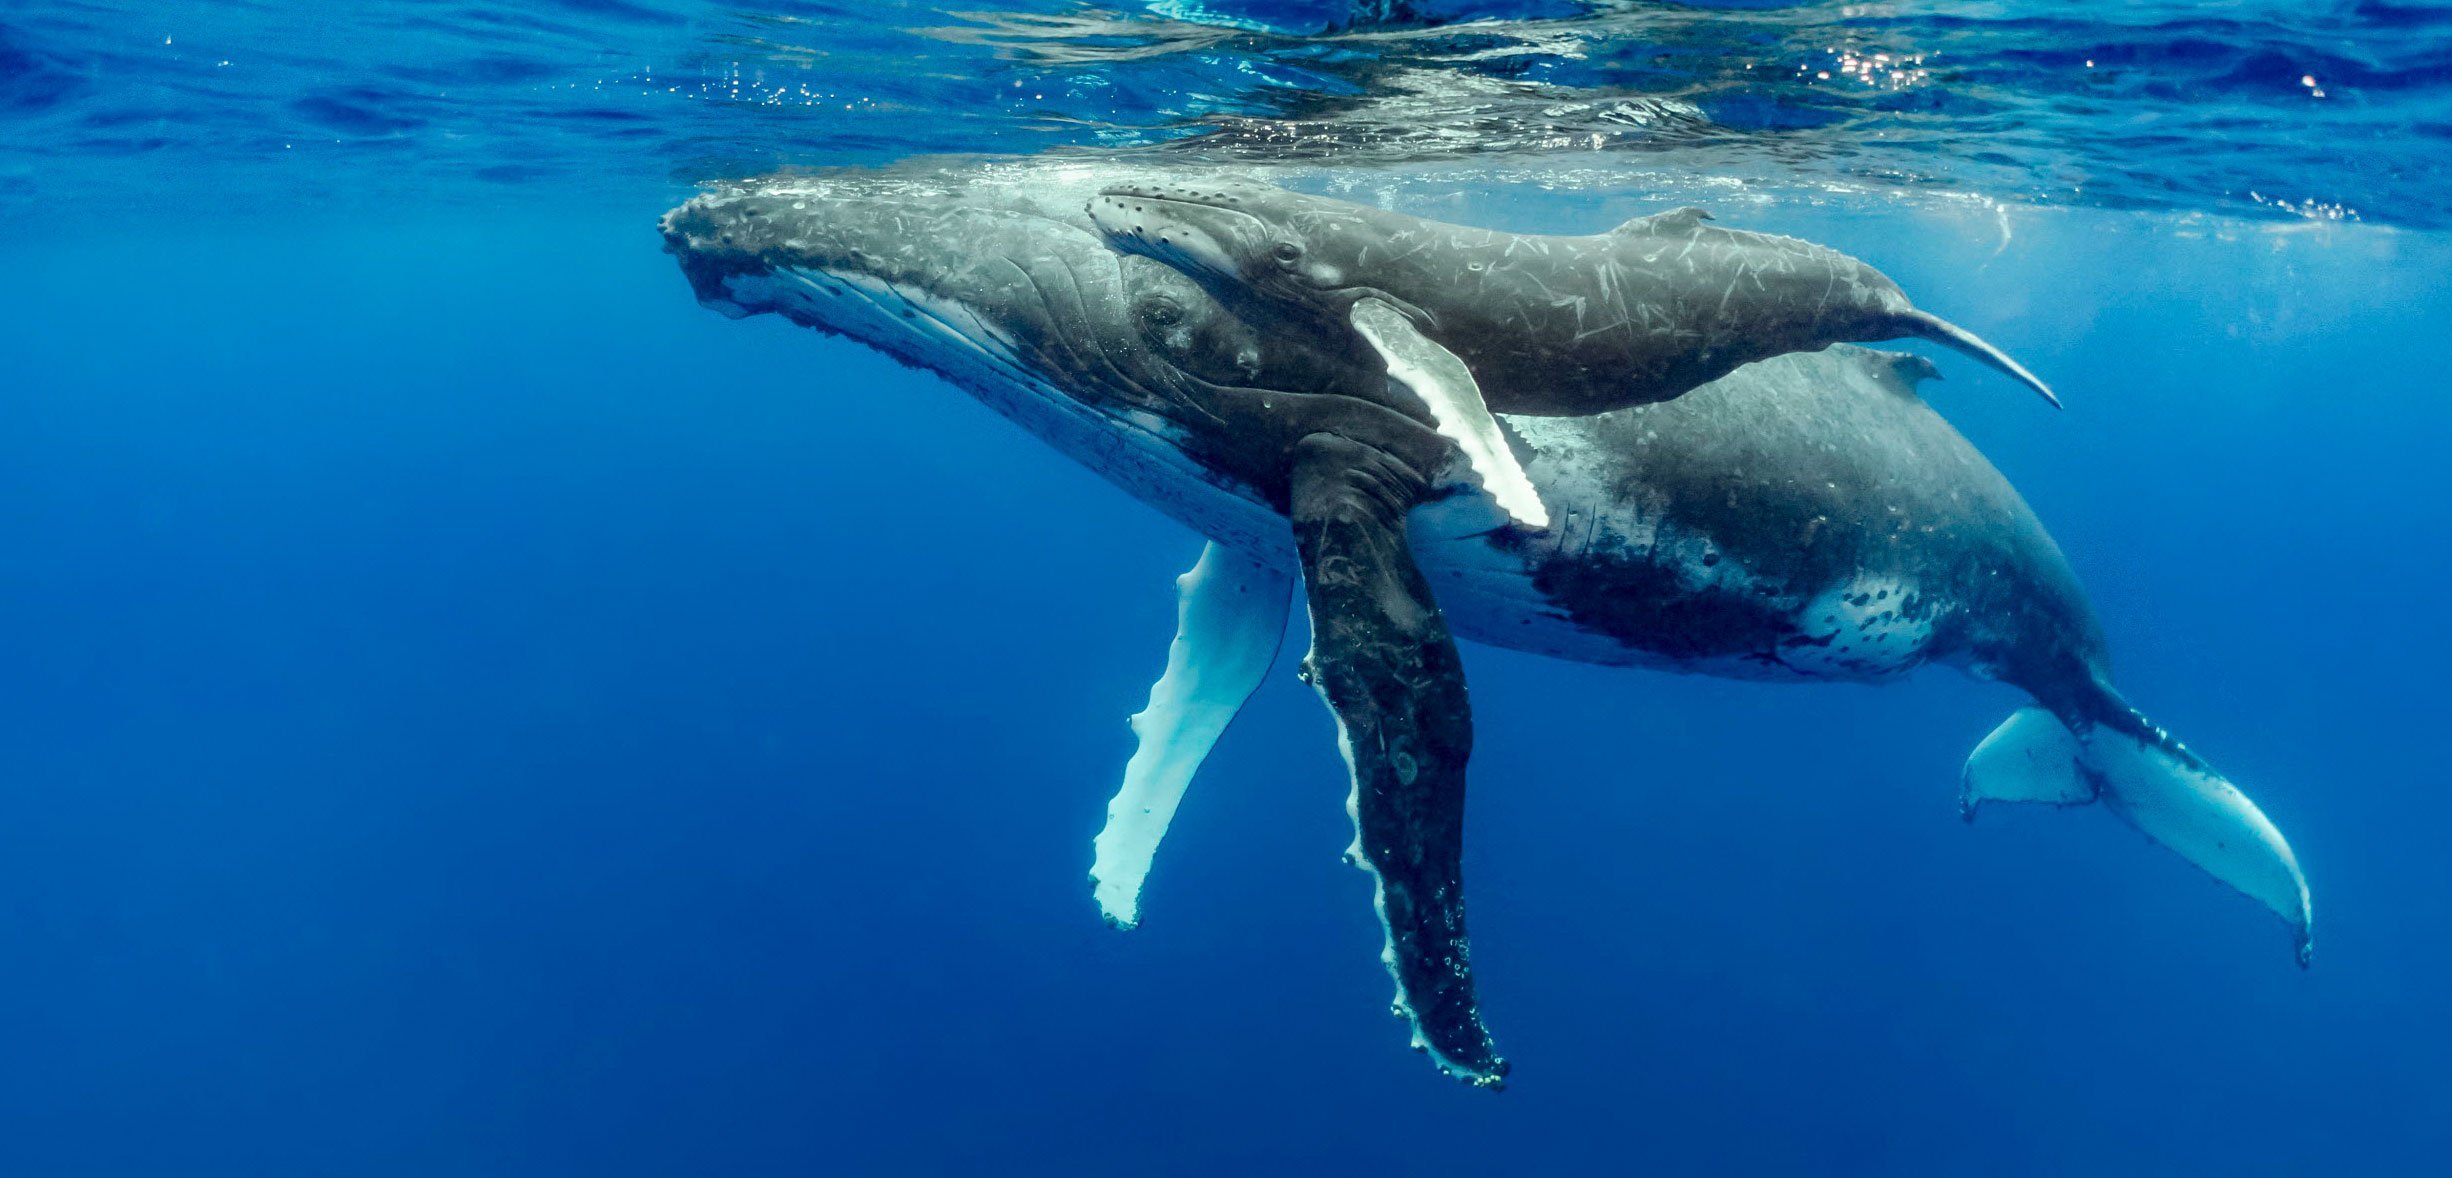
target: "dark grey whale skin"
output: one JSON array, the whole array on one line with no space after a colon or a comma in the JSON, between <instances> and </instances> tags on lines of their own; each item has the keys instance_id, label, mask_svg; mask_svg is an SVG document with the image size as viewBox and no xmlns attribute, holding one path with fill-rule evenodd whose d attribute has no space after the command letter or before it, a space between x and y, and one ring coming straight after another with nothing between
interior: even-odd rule
<instances>
[{"instance_id":1,"label":"dark grey whale skin","mask_svg":"<svg viewBox=\"0 0 2452 1178\"><path fill-rule=\"evenodd\" d=\"M1932 369L1918 358L1845 347L1756 363L1674 401L1592 417L1515 419L1512 440L1557 523L1541 533L1513 528L1480 492L1429 476L1462 468L1449 446L1387 395L1384 372L1290 340L1261 336L1185 276L1158 262L1108 251L1083 215L1084 198L1119 172L1044 163L777 176L719 187L668 214L660 228L702 303L731 315L773 313L863 342L945 377L1194 530L1260 559L1290 564L1299 539L1319 634L1305 670L1337 713L1354 771L1358 837L1377 879L1400 1001L1443 1070L1491 1086L1507 1072L1477 1012L1463 915L1461 845L1470 710L1449 634L1577 660L1776 680L1880 680L1937 659L2018 685L2073 725L2130 714L2103 683L2100 633L2058 550L2008 483L1912 390Z\"/></svg>"},{"instance_id":2,"label":"dark grey whale skin","mask_svg":"<svg viewBox=\"0 0 2452 1178\"><path fill-rule=\"evenodd\" d=\"M1587 417L1509 421L1515 448L1558 518L1546 535L1487 521L1449 535L1417 517L1413 544L1461 637L1583 661L1777 680L1875 680L1932 660L1968 666L2046 697L2102 668L2100 631L2058 548L2008 481L1913 390L1934 369L1920 358L1844 346L1756 363L1671 401ZM716 187L666 216L660 228L701 300L730 314L775 312L824 331L847 333L910 364L939 372L1194 530L1264 558L1284 549L1283 427L1269 423L1284 393L1339 395L1394 404L1375 366L1253 331L1200 287L1161 263L1107 251L1081 211L1085 197L1121 180L1183 179L1184 172L1023 164L926 164L889 170L789 174ZM768 301L732 284L798 268L859 270L974 309L1019 340L1021 365L1069 403L1053 423L999 374L960 362L926 334L891 325L863 332L830 310L848 294ZM1918 580L1922 590L1900 610L1932 631L1915 649L1847 659L1798 657L1837 648L1849 636L1804 606L1851 579ZM1265 445L1228 435L1257 431Z\"/></svg>"},{"instance_id":3,"label":"dark grey whale skin","mask_svg":"<svg viewBox=\"0 0 2452 1178\"><path fill-rule=\"evenodd\" d=\"M1758 359L1845 343L1926 337L1961 350L2054 397L2032 374L1970 334L1915 308L1897 284L1864 262L1818 243L1716 226L1701 209L1684 208L1632 220L1607 233L1579 236L1522 234L1447 224L1365 205L1258 184L1205 179L1111 184L1092 200L1088 213L1113 245L1177 265L1247 320L1331 346L1359 345L1348 319L1356 300L1390 301L1467 364L1493 413L1580 415L1669 400Z\"/></svg>"},{"instance_id":4,"label":"dark grey whale skin","mask_svg":"<svg viewBox=\"0 0 2452 1178\"><path fill-rule=\"evenodd\" d=\"M1009 166L974 173L913 168L792 175L718 187L665 215L659 226L702 303L734 315L774 312L827 333L849 335L911 366L938 372L1056 446L1161 506L1180 496L1157 485L1184 478L1285 513L1285 453L1326 420L1377 445L1400 447L1430 469L1444 464L1447 447L1367 361L1280 341L1263 348L1260 337L1186 278L1155 262L1119 259L1092 234L1058 219L1044 198L1051 179ZM961 307L955 331L992 323L1005 346L965 352L900 293L916 294L924 306ZM867 322L878 301L862 282L891 289L882 323ZM817 275L782 298L771 281L792 274ZM1359 389L1374 393L1376 404L1343 397ZM1044 404L1046 389L1060 390L1062 404Z\"/></svg>"}]
</instances>

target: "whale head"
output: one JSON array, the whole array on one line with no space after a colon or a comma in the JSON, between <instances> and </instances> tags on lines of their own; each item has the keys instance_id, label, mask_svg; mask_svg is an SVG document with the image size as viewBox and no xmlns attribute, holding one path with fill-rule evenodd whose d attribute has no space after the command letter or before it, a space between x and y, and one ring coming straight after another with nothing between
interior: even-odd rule
<instances>
[{"instance_id":1,"label":"whale head","mask_svg":"<svg viewBox=\"0 0 2452 1178\"><path fill-rule=\"evenodd\" d=\"M1080 172L1044 168L974 169L940 178L849 170L773 177L714 187L664 216L659 227L702 303L732 317L771 313L861 342L979 390L982 381L1002 382L1006 395L1065 399L1094 412L1179 418L1204 386L1303 388L1325 381L1318 358L1264 345L1255 330L1172 266L1108 249L1080 212L1095 186Z\"/></svg>"},{"instance_id":2,"label":"whale head","mask_svg":"<svg viewBox=\"0 0 2452 1178\"><path fill-rule=\"evenodd\" d=\"M1263 333L1183 273L1161 262L1112 250L1084 215L1085 203L1120 170L1035 162L785 174L716 185L662 217L659 228L701 303L733 318L769 314L858 342L954 383L997 412L1197 529L1262 549L1283 542L1282 511L1287 393L1370 400L1387 396L1386 373L1346 350Z\"/></svg>"}]
</instances>

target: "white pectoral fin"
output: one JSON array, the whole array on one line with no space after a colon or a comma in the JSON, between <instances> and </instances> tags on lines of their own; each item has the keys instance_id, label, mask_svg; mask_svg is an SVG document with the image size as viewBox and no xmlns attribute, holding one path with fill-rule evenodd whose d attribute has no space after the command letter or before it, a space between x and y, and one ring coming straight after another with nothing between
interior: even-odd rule
<instances>
[{"instance_id":1,"label":"white pectoral fin","mask_svg":"<svg viewBox=\"0 0 2452 1178\"><path fill-rule=\"evenodd\" d=\"M1146 707L1129 721L1139 741L1094 845L1094 897L1108 922L1123 929L1137 926L1139 895L1153 859L1187 787L1205 757L1272 665L1283 636L1292 588L1292 576L1210 542L1193 569L1179 577L1179 624L1164 673L1153 687Z\"/></svg>"},{"instance_id":2,"label":"white pectoral fin","mask_svg":"<svg viewBox=\"0 0 2452 1178\"><path fill-rule=\"evenodd\" d=\"M2294 854L2279 831L2240 789L2137 717L2133 725L2088 723L2080 736L2049 711L2032 707L2020 710L1987 737L1965 764L1961 810L1971 821L1981 804L1992 802L2037 802L2067 807L2097 801L2146 836L2281 916L2292 927L2302 965L2313 945L2310 894Z\"/></svg>"},{"instance_id":3,"label":"white pectoral fin","mask_svg":"<svg viewBox=\"0 0 2452 1178\"><path fill-rule=\"evenodd\" d=\"M1428 405L1440 433L1457 445L1480 478L1484 488L1508 515L1529 528L1547 528L1549 518L1538 494L1486 404L1471 371L1452 352L1422 334L1402 312L1383 300L1365 297L1354 303L1351 324L1380 355L1391 377L1405 384Z\"/></svg>"}]
</instances>

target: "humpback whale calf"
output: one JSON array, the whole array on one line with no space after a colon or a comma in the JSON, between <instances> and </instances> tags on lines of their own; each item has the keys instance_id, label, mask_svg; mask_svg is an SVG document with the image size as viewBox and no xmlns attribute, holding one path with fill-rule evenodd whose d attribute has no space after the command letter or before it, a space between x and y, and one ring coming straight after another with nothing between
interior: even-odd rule
<instances>
[{"instance_id":1,"label":"humpback whale calf","mask_svg":"<svg viewBox=\"0 0 2452 1178\"><path fill-rule=\"evenodd\" d=\"M1093 896L1113 924L1138 922L1141 885L1176 806L1204 756L1272 665L1298 580L1315 636L1303 670L1331 707L1349 769L1350 856L1370 877L1398 1010L1438 1067L1475 1085L1496 1085L1507 1072L1475 1003L1460 870L1470 715L1455 637L1587 662L1781 681L1881 681L1936 662L2019 687L2033 698L1978 745L1961 776L1963 813L2010 801L2103 808L2283 918L2305 963L2313 935L2308 890L2288 843L2237 787L2129 705L2110 683L2100 628L2059 551L2014 489L1914 391L1936 372L1924 359L1843 345L1748 363L1675 400L1584 417L1509 416L1498 422L1559 521L1544 531L1512 526L1444 439L1385 399L1386 372L1299 339L1264 335L1171 266L1108 249L1083 209L1101 186L1185 182L1188 175L1044 160L781 175L713 186L662 219L664 237L702 304L728 315L774 314L864 343L948 380L1211 541L1180 585L1179 629L1164 671L1132 725L1139 740L1094 846Z\"/></svg>"},{"instance_id":2,"label":"humpback whale calf","mask_svg":"<svg viewBox=\"0 0 2452 1178\"><path fill-rule=\"evenodd\" d=\"M1520 234L1451 225L1274 186L1203 179L1192 182L1120 183L1104 187L1087 208L1092 220L1117 248L1166 261L1198 279L1245 318L1272 329L1306 333L1325 348L1368 348L1425 403L1513 517L1535 527L1547 522L1489 414L1583 415L1671 399L1757 359L1845 343L1919 337L1953 347L2029 385L2055 406L2058 398L2032 373L1972 333L1915 308L1897 284L1858 259L1800 239L1719 228L1702 209L1688 207L1628 221L1607 233L1574 237Z\"/></svg>"}]
</instances>

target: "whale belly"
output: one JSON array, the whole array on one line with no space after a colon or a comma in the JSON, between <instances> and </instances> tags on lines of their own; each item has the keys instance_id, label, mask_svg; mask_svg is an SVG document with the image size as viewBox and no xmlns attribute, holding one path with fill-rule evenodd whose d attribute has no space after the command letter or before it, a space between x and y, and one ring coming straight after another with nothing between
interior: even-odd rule
<instances>
[{"instance_id":1,"label":"whale belly","mask_svg":"<svg viewBox=\"0 0 2452 1178\"><path fill-rule=\"evenodd\" d=\"M1940 603L1906 577L1862 569L1807 585L1765 576L1722 549L1713 538L1629 507L1618 519L1594 519L1575 497L1551 497L1561 510L1552 530L1537 535L1491 530L1491 506L1477 496L1460 496L1418 507L1409 519L1412 546L1457 635L1473 641L1580 662L1760 680L1874 681L1905 673L1933 658Z\"/></svg>"}]
</instances>

